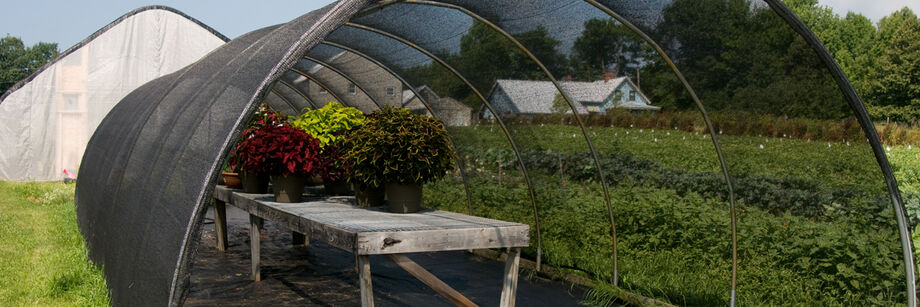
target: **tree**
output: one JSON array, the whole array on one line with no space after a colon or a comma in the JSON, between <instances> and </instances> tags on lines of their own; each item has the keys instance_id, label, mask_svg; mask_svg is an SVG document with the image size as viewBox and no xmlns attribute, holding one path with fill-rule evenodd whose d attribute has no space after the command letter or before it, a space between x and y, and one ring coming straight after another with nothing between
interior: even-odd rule
<instances>
[{"instance_id":1,"label":"tree","mask_svg":"<svg viewBox=\"0 0 920 307\"><path fill-rule=\"evenodd\" d=\"M458 53L440 55L457 70L475 87L484 95L488 95L491 88L497 79L547 80L546 75L530 57L505 36L483 23L475 22L466 34L461 37L460 49ZM477 109L481 106L481 100L458 77L435 61L423 65L408 68L406 74L408 79L416 84L426 84L437 93L459 99L472 108ZM568 70L565 56L559 53L557 49L561 42L551 37L546 29L540 26L532 30L512 35L543 63L552 74L556 77L566 74Z\"/></svg>"},{"instance_id":2,"label":"tree","mask_svg":"<svg viewBox=\"0 0 920 307\"><path fill-rule=\"evenodd\" d=\"M879 21L879 41L878 48L881 55L873 69L868 74L868 89L866 96L872 103L869 107L871 113L877 118L888 118L898 121L917 122L920 118L920 20L911 10L906 7Z\"/></svg>"},{"instance_id":3,"label":"tree","mask_svg":"<svg viewBox=\"0 0 920 307\"><path fill-rule=\"evenodd\" d=\"M572 109L561 93L557 92L553 100L552 105L552 109L554 113L561 114L571 113Z\"/></svg>"},{"instance_id":4,"label":"tree","mask_svg":"<svg viewBox=\"0 0 920 307\"><path fill-rule=\"evenodd\" d=\"M16 37L7 36L0 39L0 93L4 93L17 82L29 76L36 70L58 55L57 47L57 43L38 43L28 48L25 47L21 39Z\"/></svg>"},{"instance_id":5,"label":"tree","mask_svg":"<svg viewBox=\"0 0 920 307\"><path fill-rule=\"evenodd\" d=\"M617 76L629 75L643 63L650 59L652 50L628 28L611 19L591 19L584 23L584 29L580 37L575 40L573 47L573 53L571 61L575 68L576 77L581 80L592 81L607 71L613 69Z\"/></svg>"},{"instance_id":6,"label":"tree","mask_svg":"<svg viewBox=\"0 0 920 307\"><path fill-rule=\"evenodd\" d=\"M451 58L465 75L475 86L483 91L487 91L497 79L547 79L546 75L530 57L503 35L483 23L476 22L461 39L460 54ZM566 68L565 57L556 50L561 43L550 36L544 27L540 26L532 30L512 35L542 62L546 65L548 70L555 76L565 74Z\"/></svg>"}]
</instances>

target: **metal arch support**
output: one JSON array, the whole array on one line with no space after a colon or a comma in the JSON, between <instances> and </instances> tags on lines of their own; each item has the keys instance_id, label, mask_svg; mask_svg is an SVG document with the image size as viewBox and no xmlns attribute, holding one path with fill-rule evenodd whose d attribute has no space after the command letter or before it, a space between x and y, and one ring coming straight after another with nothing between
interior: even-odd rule
<instances>
[{"instance_id":1,"label":"metal arch support","mask_svg":"<svg viewBox=\"0 0 920 307\"><path fill-rule=\"evenodd\" d=\"M292 67L291 70L301 75L315 83L319 86L325 90L337 100L341 103L345 104L345 101L338 95L328 87L322 82L319 81L314 77L298 69Z\"/></svg>"},{"instance_id":2,"label":"metal arch support","mask_svg":"<svg viewBox=\"0 0 920 307\"><path fill-rule=\"evenodd\" d=\"M341 76L353 84L370 98L372 102L376 105L378 109L382 107L376 98L368 91L351 77L340 70L325 62L316 58L304 55L303 58L314 62L328 69Z\"/></svg>"},{"instance_id":3,"label":"metal arch support","mask_svg":"<svg viewBox=\"0 0 920 307\"><path fill-rule=\"evenodd\" d=\"M583 121L579 115L570 94L564 89L558 81L540 60L527 48L515 38L502 28L481 16L461 6L424 0L407 0L406 3L443 7L457 10L483 23L505 37L530 58L533 62L537 64L550 81L552 82L572 110L572 114L576 120L582 132L591 152L597 171L598 180L601 182L610 225L612 241L613 285L618 285L618 248L616 226L615 220L609 193L609 188L600 163L598 154L593 142L588 133ZM540 261L538 255L538 271Z\"/></svg>"},{"instance_id":4,"label":"metal arch support","mask_svg":"<svg viewBox=\"0 0 920 307\"><path fill-rule=\"evenodd\" d=\"M655 48L656 52L663 58L691 96L693 100L703 117L706 126L710 133L719 161L729 191L731 228L732 236L732 263L731 284L730 305L734 306L736 301L737 279L737 228L736 221L734 191L732 182L728 170L727 164L716 133L715 133L710 119L701 101L686 79L676 66L672 60L656 42L630 22L604 5L599 3L595 0L583 0L603 11L638 35L644 40Z\"/></svg>"},{"instance_id":5,"label":"metal arch support","mask_svg":"<svg viewBox=\"0 0 920 307\"><path fill-rule=\"evenodd\" d=\"M527 184L533 212L537 237L537 262L536 267L537 271L541 271L542 257L542 234L539 221L538 210L536 205L535 194L532 181L521 154L519 148L502 120L497 114L498 114L492 107L490 103L474 85L452 66L436 55L424 48L406 39L385 31L363 25L347 22L344 25L368 31L379 34L397 41L415 49L429 57L450 71L465 84L482 100L484 104L496 117L501 129L508 139L522 170L523 175Z\"/></svg>"},{"instance_id":6,"label":"metal arch support","mask_svg":"<svg viewBox=\"0 0 920 307\"><path fill-rule=\"evenodd\" d=\"M317 105L304 93L288 82L279 77L278 83L283 85L291 89L296 93L306 100L313 108L317 108ZM282 96L282 99L298 112L303 108L296 108L298 107L288 100ZM275 92L280 95L281 97L280 93Z\"/></svg>"},{"instance_id":7,"label":"metal arch support","mask_svg":"<svg viewBox=\"0 0 920 307\"><path fill-rule=\"evenodd\" d=\"M868 135L870 144L877 161L881 168L890 194L892 199L901 243L907 291L907 305L911 307L917 307L916 269L910 230L901 196L889 162L874 126L860 97L834 59L813 32L782 2L774 0L765 0L774 11L781 18L809 44L828 69L857 118L862 128Z\"/></svg>"},{"instance_id":8,"label":"metal arch support","mask_svg":"<svg viewBox=\"0 0 920 307\"><path fill-rule=\"evenodd\" d=\"M271 91L273 93L277 96L296 112L299 111L297 107L289 100L281 94L278 90L273 88ZM312 102L309 103L312 105Z\"/></svg>"},{"instance_id":9,"label":"metal arch support","mask_svg":"<svg viewBox=\"0 0 920 307\"><path fill-rule=\"evenodd\" d=\"M348 51L365 59L371 62L385 70L400 81L404 85L412 91L419 100L426 108L433 117L437 118L436 114L425 99L410 83L390 68L379 61L353 48L333 42L326 41L324 40L319 43ZM473 216L471 198L472 198L467 176L465 170L465 164L463 159L457 152L453 143L449 138L451 149L458 158L458 167L460 171L466 194L469 214Z\"/></svg>"}]
</instances>

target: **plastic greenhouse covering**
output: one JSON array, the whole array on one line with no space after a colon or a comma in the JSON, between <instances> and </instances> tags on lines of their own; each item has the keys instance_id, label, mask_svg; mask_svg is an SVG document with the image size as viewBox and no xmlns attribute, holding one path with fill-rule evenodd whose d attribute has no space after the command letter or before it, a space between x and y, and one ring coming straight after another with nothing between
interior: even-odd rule
<instances>
[{"instance_id":1,"label":"plastic greenhouse covering","mask_svg":"<svg viewBox=\"0 0 920 307\"><path fill-rule=\"evenodd\" d=\"M104 268L114 305L181 305L189 283L188 275L201 223L222 165L251 115L261 103L291 115L335 100L369 113L385 105L402 107L443 121L459 161L457 172L426 186L425 206L531 224L531 246L523 254L539 264L575 268L601 283L686 305L897 304L916 306L914 259L903 203L879 137L858 95L815 35L779 0L683 0L389 1L343 0L280 25L256 30L227 43L193 64L138 87L118 103L96 129L83 157L76 194L78 219L93 261ZM710 66L713 58L732 60L730 68ZM176 33L162 32L162 38L176 39ZM653 279L664 287L650 289Z\"/></svg>"},{"instance_id":2,"label":"plastic greenhouse covering","mask_svg":"<svg viewBox=\"0 0 920 307\"><path fill-rule=\"evenodd\" d=\"M113 106L132 90L149 81L177 70L193 62L229 40L212 29L171 8L159 6L150 6L131 11L63 53L56 59L25 80L17 84L5 93L0 102L0 144L20 144L20 146L3 146L0 150L0 180L45 181L77 176L84 150L95 129Z\"/></svg>"}]
</instances>

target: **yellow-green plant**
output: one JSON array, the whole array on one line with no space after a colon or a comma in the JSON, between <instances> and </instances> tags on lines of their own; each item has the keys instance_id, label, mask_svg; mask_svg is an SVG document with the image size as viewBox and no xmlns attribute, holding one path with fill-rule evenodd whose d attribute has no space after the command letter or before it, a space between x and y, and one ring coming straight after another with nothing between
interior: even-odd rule
<instances>
[{"instance_id":1,"label":"yellow-green plant","mask_svg":"<svg viewBox=\"0 0 920 307\"><path fill-rule=\"evenodd\" d=\"M320 146L324 148L328 145L335 144L344 139L343 132L365 124L365 118L362 112L356 108L344 106L336 102L329 102L320 109L306 110L302 115L289 117L291 126L301 129L319 140Z\"/></svg>"}]
</instances>

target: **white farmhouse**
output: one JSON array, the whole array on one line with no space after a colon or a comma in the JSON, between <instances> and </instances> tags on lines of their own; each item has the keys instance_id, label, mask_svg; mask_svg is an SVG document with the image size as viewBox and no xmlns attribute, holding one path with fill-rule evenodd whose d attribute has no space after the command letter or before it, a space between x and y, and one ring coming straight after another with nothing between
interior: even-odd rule
<instances>
[{"instance_id":1,"label":"white farmhouse","mask_svg":"<svg viewBox=\"0 0 920 307\"><path fill-rule=\"evenodd\" d=\"M612 108L619 108L636 111L657 111L661 108L651 105L650 101L628 77L612 78L591 82L582 82L564 81L559 83L562 87L571 97L574 101L578 114L598 113L603 114ZM559 92L552 82L545 81L513 80L499 79L489 97L490 103L496 112L503 114L528 115L560 113L560 109L571 114L571 109L566 111L558 106L554 106L554 102ZM489 110L485 109L482 114L486 119L493 116Z\"/></svg>"}]
</instances>

